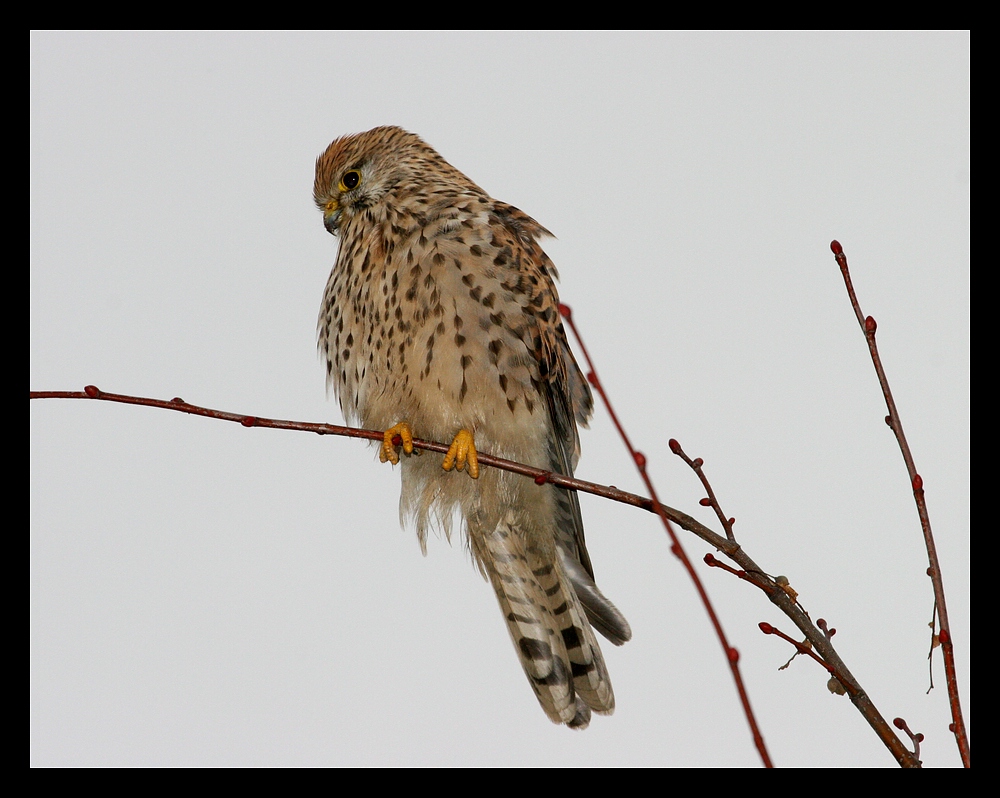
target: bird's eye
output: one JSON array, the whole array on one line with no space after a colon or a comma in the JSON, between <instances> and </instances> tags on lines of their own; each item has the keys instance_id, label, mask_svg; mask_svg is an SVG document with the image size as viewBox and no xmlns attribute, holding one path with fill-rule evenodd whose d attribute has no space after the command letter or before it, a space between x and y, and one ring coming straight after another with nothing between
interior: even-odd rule
<instances>
[{"instance_id":1,"label":"bird's eye","mask_svg":"<svg viewBox=\"0 0 1000 798\"><path fill-rule=\"evenodd\" d=\"M361 173L356 170L350 170L344 174L340 181L339 188L343 191L349 191L355 189L361 182Z\"/></svg>"}]
</instances>

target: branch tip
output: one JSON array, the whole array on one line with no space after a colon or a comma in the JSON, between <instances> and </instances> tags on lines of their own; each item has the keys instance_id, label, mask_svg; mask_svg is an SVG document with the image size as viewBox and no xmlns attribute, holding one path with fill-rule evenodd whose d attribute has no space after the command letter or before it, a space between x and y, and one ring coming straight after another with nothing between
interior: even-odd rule
<instances>
[{"instance_id":1,"label":"branch tip","mask_svg":"<svg viewBox=\"0 0 1000 798\"><path fill-rule=\"evenodd\" d=\"M681 446L677 440L673 438L668 440L668 445L670 449L674 454L678 454L681 450Z\"/></svg>"},{"instance_id":2,"label":"branch tip","mask_svg":"<svg viewBox=\"0 0 1000 798\"><path fill-rule=\"evenodd\" d=\"M913 756L919 758L919 745L924 739L924 735L921 733L914 733L909 729L905 720L898 717L893 720L893 725L904 732L910 739L914 746Z\"/></svg>"},{"instance_id":3,"label":"branch tip","mask_svg":"<svg viewBox=\"0 0 1000 798\"><path fill-rule=\"evenodd\" d=\"M561 316L565 318L570 319L572 315L572 311L571 307L563 303L559 303L559 312Z\"/></svg>"},{"instance_id":4,"label":"branch tip","mask_svg":"<svg viewBox=\"0 0 1000 798\"><path fill-rule=\"evenodd\" d=\"M832 252L836 255L840 255L844 252L842 246L839 241L833 240L830 245Z\"/></svg>"},{"instance_id":5,"label":"branch tip","mask_svg":"<svg viewBox=\"0 0 1000 798\"><path fill-rule=\"evenodd\" d=\"M766 622L761 622L757 625L763 633L768 635L773 634L774 630L773 626Z\"/></svg>"}]
</instances>

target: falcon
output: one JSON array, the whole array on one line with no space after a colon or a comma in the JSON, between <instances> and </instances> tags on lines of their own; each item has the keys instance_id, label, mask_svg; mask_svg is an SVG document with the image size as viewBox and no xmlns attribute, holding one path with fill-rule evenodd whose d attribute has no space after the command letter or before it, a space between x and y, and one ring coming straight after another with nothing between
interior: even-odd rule
<instances>
[{"instance_id":1,"label":"falcon","mask_svg":"<svg viewBox=\"0 0 1000 798\"><path fill-rule=\"evenodd\" d=\"M335 139L317 160L313 195L328 231L339 238L338 255L325 289L318 324L319 350L326 363L327 378L349 423L385 431L379 459L401 465L400 517L412 520L424 553L428 530L436 524L450 536L453 513L457 508L474 562L493 587L521 665L542 708L553 722L581 730L589 724L592 712L612 714L614 693L594 629L618 646L632 637L627 620L596 586L576 493L494 468L479 468L477 450L570 476L579 459L578 424L585 427L594 407L590 389L570 350L560 317L555 268L538 241L551 233L521 210L495 199L447 161L419 137L393 125ZM444 459L413 448L413 437L452 443Z\"/></svg>"}]
</instances>

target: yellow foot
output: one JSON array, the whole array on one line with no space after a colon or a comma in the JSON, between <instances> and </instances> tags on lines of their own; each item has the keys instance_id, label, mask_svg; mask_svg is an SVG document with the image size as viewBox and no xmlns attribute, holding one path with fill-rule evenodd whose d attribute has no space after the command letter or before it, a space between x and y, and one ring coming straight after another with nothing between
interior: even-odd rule
<instances>
[{"instance_id":1,"label":"yellow foot","mask_svg":"<svg viewBox=\"0 0 1000 798\"><path fill-rule=\"evenodd\" d=\"M388 461L395 465L400 461L393 441L394 437L399 436L404 453L410 454L414 452L412 431L407 422L400 422L384 432L382 445L379 454L380 462Z\"/></svg>"},{"instance_id":2,"label":"yellow foot","mask_svg":"<svg viewBox=\"0 0 1000 798\"><path fill-rule=\"evenodd\" d=\"M475 447L473 434L467 430L461 429L456 435L443 461L442 466L444 470L449 471L455 466L460 471L465 470L474 479L479 477L479 470L477 452Z\"/></svg>"}]
</instances>

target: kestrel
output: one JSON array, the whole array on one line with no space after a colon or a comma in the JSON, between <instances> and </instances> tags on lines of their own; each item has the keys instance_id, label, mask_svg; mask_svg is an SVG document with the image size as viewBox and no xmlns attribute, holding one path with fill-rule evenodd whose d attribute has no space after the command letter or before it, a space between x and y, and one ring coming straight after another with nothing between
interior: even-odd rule
<instances>
[{"instance_id":1,"label":"kestrel","mask_svg":"<svg viewBox=\"0 0 1000 798\"><path fill-rule=\"evenodd\" d=\"M459 509L472 558L493 587L521 664L545 713L554 722L580 729L587 727L592 711L610 715L615 707L612 686L591 625L618 646L632 637L627 620L595 585L576 493L494 468L478 469L477 450L571 476L579 458L578 424L585 426L593 410L590 389L570 350L559 315L555 268L537 241L551 233L519 209L494 199L417 136L390 125L336 139L317 160L314 195L328 231L340 238L337 259L326 286L318 324L319 348L326 361L328 379L349 422L385 431L380 459L398 463L396 436L409 456L413 437L454 443L443 461L430 454L402 457L401 518L412 518L425 554L427 529L436 521L449 535L453 510Z\"/></svg>"}]
</instances>

